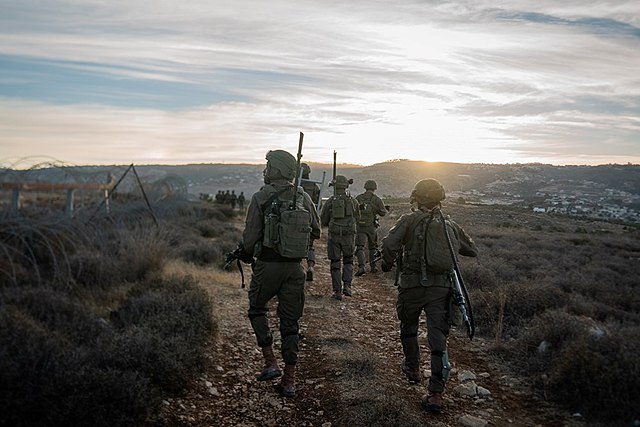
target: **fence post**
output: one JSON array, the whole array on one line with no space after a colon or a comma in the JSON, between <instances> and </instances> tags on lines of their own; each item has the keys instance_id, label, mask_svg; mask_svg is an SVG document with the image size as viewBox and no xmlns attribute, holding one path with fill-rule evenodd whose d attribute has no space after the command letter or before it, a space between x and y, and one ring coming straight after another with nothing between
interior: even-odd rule
<instances>
[{"instance_id":1,"label":"fence post","mask_svg":"<svg viewBox=\"0 0 640 427\"><path fill-rule=\"evenodd\" d=\"M18 216L18 212L20 205L20 190L16 188L12 190L12 199L11 206L10 215L14 217Z\"/></svg>"},{"instance_id":2,"label":"fence post","mask_svg":"<svg viewBox=\"0 0 640 427\"><path fill-rule=\"evenodd\" d=\"M74 202L74 194L75 190L73 189L67 189L66 193L67 193L66 203L66 207L65 210L69 218L73 218Z\"/></svg>"}]
</instances>

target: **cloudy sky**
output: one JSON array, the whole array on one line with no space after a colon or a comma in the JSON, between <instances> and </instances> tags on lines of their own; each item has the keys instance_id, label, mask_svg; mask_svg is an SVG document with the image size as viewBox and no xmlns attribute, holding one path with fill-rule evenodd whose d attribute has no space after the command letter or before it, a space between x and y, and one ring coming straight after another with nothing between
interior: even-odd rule
<instances>
[{"instance_id":1,"label":"cloudy sky","mask_svg":"<svg viewBox=\"0 0 640 427\"><path fill-rule=\"evenodd\" d=\"M558 164L640 163L640 5L639 1L513 0L447 2L424 0L266 0L0 0L0 167L36 158L51 158L73 164L106 164L263 163L266 150L278 148L296 152L299 132L305 132L304 160L331 163L335 149L339 161L366 165L397 158L432 161L503 163L540 162Z\"/></svg>"}]
</instances>

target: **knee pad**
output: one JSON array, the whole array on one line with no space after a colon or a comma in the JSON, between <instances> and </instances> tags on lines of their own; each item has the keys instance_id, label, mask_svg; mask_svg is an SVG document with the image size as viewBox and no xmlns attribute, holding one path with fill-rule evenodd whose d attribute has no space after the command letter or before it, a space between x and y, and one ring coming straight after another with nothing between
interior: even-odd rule
<instances>
[{"instance_id":1,"label":"knee pad","mask_svg":"<svg viewBox=\"0 0 640 427\"><path fill-rule=\"evenodd\" d=\"M345 265L346 264L353 264L353 255L349 256L345 256L343 261Z\"/></svg>"}]
</instances>

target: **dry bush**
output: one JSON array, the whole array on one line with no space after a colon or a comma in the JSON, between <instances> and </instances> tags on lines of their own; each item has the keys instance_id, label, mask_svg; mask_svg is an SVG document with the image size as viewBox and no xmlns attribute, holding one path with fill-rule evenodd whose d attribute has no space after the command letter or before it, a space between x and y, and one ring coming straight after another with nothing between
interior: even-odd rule
<instances>
[{"instance_id":1,"label":"dry bush","mask_svg":"<svg viewBox=\"0 0 640 427\"><path fill-rule=\"evenodd\" d=\"M23 219L4 222L0 234L0 287L0 425L95 425L99 426L140 425L155 412L162 398L179 393L202 367L205 347L214 336L215 328L212 318L212 306L205 291L190 279L159 279L167 261L176 254L185 243L204 239L196 224L203 221L197 216L203 212L215 219L208 210L194 210L181 203L172 210L163 211L156 226L147 209L133 208L126 210L129 216L105 215L86 221L62 219ZM231 225L224 225L220 239L232 250L237 240L237 231L226 237ZM227 246L219 246L217 252L219 258Z\"/></svg>"},{"instance_id":2,"label":"dry bush","mask_svg":"<svg viewBox=\"0 0 640 427\"><path fill-rule=\"evenodd\" d=\"M551 368L549 389L554 399L564 403L593 419L613 425L631 425L640 415L640 358L640 327L636 326L614 330L604 335L594 334L584 335L566 345Z\"/></svg>"},{"instance_id":3,"label":"dry bush","mask_svg":"<svg viewBox=\"0 0 640 427\"><path fill-rule=\"evenodd\" d=\"M338 421L338 425L389 426L418 426L423 425L423 420L410 408L407 402L379 381L379 371L387 368L384 363L373 354L351 339L334 338L326 340L327 344L332 347L335 354L335 365L341 373L339 385L340 395L338 399L341 405L348 409L341 412L341 416Z\"/></svg>"},{"instance_id":4,"label":"dry bush","mask_svg":"<svg viewBox=\"0 0 640 427\"><path fill-rule=\"evenodd\" d=\"M367 383L365 388L361 383L357 386L367 390L366 394L360 393L345 399L342 403L346 409L343 414L336 424L340 425L369 426L376 427L416 427L425 425L424 421L405 399L398 394L373 383Z\"/></svg>"},{"instance_id":5,"label":"dry bush","mask_svg":"<svg viewBox=\"0 0 640 427\"><path fill-rule=\"evenodd\" d=\"M171 281L142 283L132 288L123 306L113 313L109 322L100 318L87 306L47 288L14 288L5 293L0 312L0 343L3 350L0 354L0 382L3 390L0 406L5 417L12 416L10 425L63 425L71 419L87 425L121 425L139 424L157 403L160 395L179 392L202 367L204 350L214 328L211 316L211 304L203 290L190 281L176 279Z\"/></svg>"}]
</instances>

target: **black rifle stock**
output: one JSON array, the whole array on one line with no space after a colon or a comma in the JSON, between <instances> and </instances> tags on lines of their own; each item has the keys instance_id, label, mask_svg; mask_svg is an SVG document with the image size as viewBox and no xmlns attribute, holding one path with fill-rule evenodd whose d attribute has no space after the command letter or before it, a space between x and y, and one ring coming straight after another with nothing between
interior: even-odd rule
<instances>
[{"instance_id":1,"label":"black rifle stock","mask_svg":"<svg viewBox=\"0 0 640 427\"><path fill-rule=\"evenodd\" d=\"M241 261L244 252L244 248L240 243L237 248L233 251L226 254L225 260L225 264L223 266L224 270L228 271L230 267L234 260L235 260L239 271L241 276L241 288L245 288L244 274Z\"/></svg>"}]
</instances>

